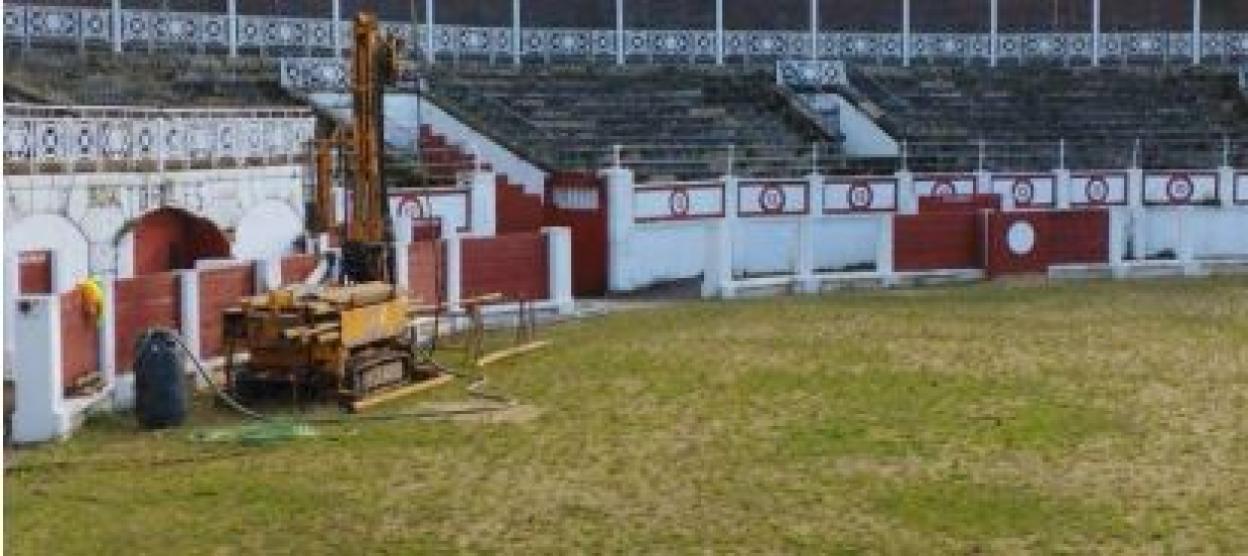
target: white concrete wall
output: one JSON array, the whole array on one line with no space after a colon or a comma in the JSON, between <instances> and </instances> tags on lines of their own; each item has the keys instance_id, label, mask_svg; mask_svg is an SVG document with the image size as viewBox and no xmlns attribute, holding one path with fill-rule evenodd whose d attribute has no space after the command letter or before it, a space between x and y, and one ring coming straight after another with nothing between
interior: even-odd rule
<instances>
[{"instance_id":1,"label":"white concrete wall","mask_svg":"<svg viewBox=\"0 0 1248 556\"><path fill-rule=\"evenodd\" d=\"M839 95L833 94L827 94L822 96L830 97L822 102L836 103L838 111L840 128L844 137L843 147L846 154L853 156L898 156L900 152L900 145L871 119L855 105Z\"/></svg>"},{"instance_id":2,"label":"white concrete wall","mask_svg":"<svg viewBox=\"0 0 1248 556\"><path fill-rule=\"evenodd\" d=\"M1178 254L1182 246L1182 235L1191 234L1192 255L1197 259L1208 258L1248 257L1248 207L1238 208L1196 207L1189 208L1168 207L1150 207L1145 212L1145 234L1148 255L1153 256L1165 251Z\"/></svg>"},{"instance_id":3,"label":"white concrete wall","mask_svg":"<svg viewBox=\"0 0 1248 556\"><path fill-rule=\"evenodd\" d=\"M477 153L483 163L490 165L495 172L506 175L511 182L523 185L525 193L543 196L547 173L510 150L500 145L427 100L413 94L387 94L385 100L387 143L413 149L412 141L415 137L420 125L429 125L435 133L446 137L449 143L458 147L466 153ZM344 119L350 115L349 95L341 93L313 93L308 95L309 99L319 106L327 108Z\"/></svg>"}]
</instances>

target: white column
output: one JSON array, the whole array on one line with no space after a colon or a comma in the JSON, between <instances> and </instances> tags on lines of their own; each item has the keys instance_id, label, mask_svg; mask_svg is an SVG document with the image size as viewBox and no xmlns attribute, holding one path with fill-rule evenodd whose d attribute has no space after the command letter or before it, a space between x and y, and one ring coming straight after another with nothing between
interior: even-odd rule
<instances>
[{"instance_id":1,"label":"white column","mask_svg":"<svg viewBox=\"0 0 1248 556\"><path fill-rule=\"evenodd\" d=\"M471 180L470 204L471 220L468 227L474 235L487 236L494 236L496 229L496 177L494 171L474 170Z\"/></svg>"},{"instance_id":2,"label":"white column","mask_svg":"<svg viewBox=\"0 0 1248 556\"><path fill-rule=\"evenodd\" d=\"M459 310L462 299L462 245L461 238L452 226L444 236L446 257L445 264L445 300L448 310L453 311Z\"/></svg>"},{"instance_id":3,"label":"white column","mask_svg":"<svg viewBox=\"0 0 1248 556\"><path fill-rule=\"evenodd\" d=\"M112 47L115 53L122 53L122 21L121 0L112 0L110 11L110 27Z\"/></svg>"},{"instance_id":4,"label":"white column","mask_svg":"<svg viewBox=\"0 0 1248 556\"><path fill-rule=\"evenodd\" d=\"M1218 187L1218 195L1221 207L1225 209L1230 209L1235 207L1234 197L1235 195L1235 183L1236 173L1234 168L1228 165L1223 165L1218 170L1218 176L1219 180Z\"/></svg>"},{"instance_id":5,"label":"white column","mask_svg":"<svg viewBox=\"0 0 1248 556\"><path fill-rule=\"evenodd\" d=\"M739 219L739 186L738 177L731 175L727 175L723 177L724 187L723 205L724 213L717 236L720 258L718 266L720 290L721 297L728 298L736 297L736 287L734 278L735 258L735 240Z\"/></svg>"},{"instance_id":6,"label":"white column","mask_svg":"<svg viewBox=\"0 0 1248 556\"><path fill-rule=\"evenodd\" d=\"M1200 266L1196 259L1195 247L1197 234L1195 229L1198 225L1194 216L1194 207L1190 205L1183 205L1176 208L1175 215L1178 237L1177 258L1181 265L1183 274L1187 276L1200 275Z\"/></svg>"},{"instance_id":7,"label":"white column","mask_svg":"<svg viewBox=\"0 0 1248 556\"><path fill-rule=\"evenodd\" d=\"M999 24L999 0L990 0L990 67L996 67L998 63L998 46Z\"/></svg>"},{"instance_id":8,"label":"white column","mask_svg":"<svg viewBox=\"0 0 1248 556\"><path fill-rule=\"evenodd\" d=\"M1121 207L1114 207L1109 210L1109 250L1108 263L1113 277L1118 278L1125 276L1126 268L1124 264L1126 243L1125 230L1126 215Z\"/></svg>"},{"instance_id":9,"label":"white column","mask_svg":"<svg viewBox=\"0 0 1248 556\"><path fill-rule=\"evenodd\" d=\"M281 287L283 279L281 266L282 258L280 255L276 255L254 261L254 269L253 273L255 280L254 288L257 294L261 294L282 288Z\"/></svg>"},{"instance_id":10,"label":"white column","mask_svg":"<svg viewBox=\"0 0 1248 556\"><path fill-rule=\"evenodd\" d=\"M897 182L897 208L899 214L912 215L918 213L918 198L915 186L913 173L908 170L899 170L895 175Z\"/></svg>"},{"instance_id":11,"label":"white column","mask_svg":"<svg viewBox=\"0 0 1248 556\"><path fill-rule=\"evenodd\" d=\"M1071 207L1071 191L1072 187L1071 172L1064 168L1062 168L1054 171L1055 183L1054 197L1055 205L1058 210L1069 210Z\"/></svg>"},{"instance_id":12,"label":"white column","mask_svg":"<svg viewBox=\"0 0 1248 556\"><path fill-rule=\"evenodd\" d=\"M571 228L566 227L544 227L542 230L547 239L549 294L549 298L559 314L571 314L575 308L573 293Z\"/></svg>"},{"instance_id":13,"label":"white column","mask_svg":"<svg viewBox=\"0 0 1248 556\"><path fill-rule=\"evenodd\" d=\"M181 296L180 305L180 335L195 358L201 357L201 341L199 324L200 318L199 295L200 284L198 271L194 270L184 270L178 272L179 276ZM197 381L203 378L199 377Z\"/></svg>"},{"instance_id":14,"label":"white column","mask_svg":"<svg viewBox=\"0 0 1248 556\"><path fill-rule=\"evenodd\" d=\"M237 57L238 51L238 23L237 0L227 0L227 38L229 58Z\"/></svg>"},{"instance_id":15,"label":"white column","mask_svg":"<svg viewBox=\"0 0 1248 556\"><path fill-rule=\"evenodd\" d=\"M1138 261L1144 261L1148 253L1147 238L1147 221L1148 215L1143 203L1143 170L1138 168L1132 168L1127 171L1128 178L1127 189L1128 205L1131 215L1132 237L1132 257Z\"/></svg>"},{"instance_id":16,"label":"white column","mask_svg":"<svg viewBox=\"0 0 1248 556\"><path fill-rule=\"evenodd\" d=\"M811 60L818 60L818 37L819 25L818 16L819 18L818 4L819 0L810 0L810 36L809 38L811 51L810 56Z\"/></svg>"},{"instance_id":17,"label":"white column","mask_svg":"<svg viewBox=\"0 0 1248 556\"><path fill-rule=\"evenodd\" d=\"M515 65L519 65L521 60L521 0L513 0L512 9L512 44L511 44L513 63Z\"/></svg>"},{"instance_id":18,"label":"white column","mask_svg":"<svg viewBox=\"0 0 1248 556\"><path fill-rule=\"evenodd\" d=\"M630 271L630 237L634 223L633 206L634 187L632 170L620 167L612 167L602 172L607 188L608 244L608 289L612 291L628 291L632 287Z\"/></svg>"},{"instance_id":19,"label":"white column","mask_svg":"<svg viewBox=\"0 0 1248 556\"><path fill-rule=\"evenodd\" d=\"M55 296L24 297L16 301L19 307L16 320L7 323L15 328L15 341L24 348L12 352L15 387L15 411L12 424L12 438L18 442L35 442L62 438L70 429L70 419L63 400L60 315L59 298Z\"/></svg>"},{"instance_id":20,"label":"white column","mask_svg":"<svg viewBox=\"0 0 1248 556\"><path fill-rule=\"evenodd\" d=\"M341 12L341 0L331 0L332 22L331 21L332 47L334 52L333 57L337 58L342 55Z\"/></svg>"},{"instance_id":21,"label":"white column","mask_svg":"<svg viewBox=\"0 0 1248 556\"><path fill-rule=\"evenodd\" d=\"M1194 65L1199 65L1203 57L1202 32L1202 5L1201 0L1193 0L1192 42L1192 57Z\"/></svg>"},{"instance_id":22,"label":"white column","mask_svg":"<svg viewBox=\"0 0 1248 556\"><path fill-rule=\"evenodd\" d=\"M911 9L910 0L902 0L903 5L902 10L902 47L903 65L909 67L911 60Z\"/></svg>"},{"instance_id":23,"label":"white column","mask_svg":"<svg viewBox=\"0 0 1248 556\"><path fill-rule=\"evenodd\" d=\"M879 229L876 247L876 271L880 276L882 287L892 287L896 285L894 254L894 215L886 213L879 216Z\"/></svg>"},{"instance_id":24,"label":"white column","mask_svg":"<svg viewBox=\"0 0 1248 556\"><path fill-rule=\"evenodd\" d=\"M1101 38L1101 4L1100 0L1092 0L1092 66L1099 66L1100 60Z\"/></svg>"},{"instance_id":25,"label":"white column","mask_svg":"<svg viewBox=\"0 0 1248 556\"><path fill-rule=\"evenodd\" d=\"M706 238L702 294L704 298L720 297L727 298L735 297L735 288L732 283L732 255L731 232L727 219L708 219L706 223Z\"/></svg>"},{"instance_id":26,"label":"white column","mask_svg":"<svg viewBox=\"0 0 1248 556\"><path fill-rule=\"evenodd\" d=\"M118 386L118 376L116 364L117 351L116 336L117 332L116 295L116 277L105 277L101 285L103 292L103 311L101 322L99 344L100 367L106 386L112 394L111 405L114 409L123 409L129 401L123 398L128 397L121 392Z\"/></svg>"},{"instance_id":27,"label":"white column","mask_svg":"<svg viewBox=\"0 0 1248 556\"><path fill-rule=\"evenodd\" d=\"M410 217L409 219L408 234L407 241L400 240L396 240L392 247L394 254L395 285L399 292L409 292L411 288L410 279L410 269L411 265L410 254Z\"/></svg>"},{"instance_id":28,"label":"white column","mask_svg":"<svg viewBox=\"0 0 1248 556\"><path fill-rule=\"evenodd\" d=\"M822 200L816 198L823 180L819 174L813 172L807 179L810 193L807 197L808 201L805 214L798 217L797 252L796 284L795 291L813 294L819 292L819 283L815 276L815 258L814 253L816 218L816 206L822 206Z\"/></svg>"},{"instance_id":29,"label":"white column","mask_svg":"<svg viewBox=\"0 0 1248 556\"><path fill-rule=\"evenodd\" d=\"M425 4L426 8L426 44L425 55L427 62L433 63L435 57L435 41L434 37L435 25L434 0L426 0Z\"/></svg>"},{"instance_id":30,"label":"white column","mask_svg":"<svg viewBox=\"0 0 1248 556\"><path fill-rule=\"evenodd\" d=\"M724 21L723 0L716 0L716 26L715 31L716 35L716 64L721 66L724 62Z\"/></svg>"},{"instance_id":31,"label":"white column","mask_svg":"<svg viewBox=\"0 0 1248 556\"><path fill-rule=\"evenodd\" d=\"M626 47L624 33L624 11L623 4L624 0L616 0L615 4L616 10L616 61L617 65L621 65L625 64L625 49Z\"/></svg>"}]
</instances>

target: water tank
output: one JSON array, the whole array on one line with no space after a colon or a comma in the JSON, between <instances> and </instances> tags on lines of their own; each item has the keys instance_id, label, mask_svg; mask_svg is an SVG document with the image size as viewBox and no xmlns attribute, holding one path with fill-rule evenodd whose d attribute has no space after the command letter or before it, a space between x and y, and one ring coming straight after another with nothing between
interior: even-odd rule
<instances>
[{"instance_id":1,"label":"water tank","mask_svg":"<svg viewBox=\"0 0 1248 556\"><path fill-rule=\"evenodd\" d=\"M135 364L136 396L136 410L139 423L143 428L153 429L179 426L185 421L187 410L187 396L181 349L171 331L159 329L144 331L137 343Z\"/></svg>"}]
</instances>

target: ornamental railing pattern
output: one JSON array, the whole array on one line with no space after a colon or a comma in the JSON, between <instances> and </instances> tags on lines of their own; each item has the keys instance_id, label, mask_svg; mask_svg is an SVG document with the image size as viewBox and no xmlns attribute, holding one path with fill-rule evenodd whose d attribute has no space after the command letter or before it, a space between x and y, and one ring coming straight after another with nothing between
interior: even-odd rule
<instances>
[{"instance_id":1,"label":"ornamental railing pattern","mask_svg":"<svg viewBox=\"0 0 1248 556\"><path fill-rule=\"evenodd\" d=\"M122 9L117 26L120 40L114 40L114 21L108 9L28 5L8 3L4 7L4 41L25 44L69 44L85 48L108 47L116 43L124 50L176 49L205 52L228 51L232 45L237 51L318 56L333 54L335 26L330 19L239 15L233 23L226 14ZM722 38L712 29L625 30L620 38L613 29L524 28L516 41L513 28L454 25L434 25L431 54L439 58L532 59L576 59L612 61L621 53L629 61L657 60L708 63L722 59L743 60L811 57L811 36L805 31L724 31ZM1192 32L1102 32L1099 47L1094 49L1092 33L999 33L994 51L990 33L913 33L907 50L902 33L841 32L830 30L816 36L817 57L852 60L895 61L907 57L916 62L989 59L995 54L999 60L1080 61L1098 57L1103 63L1168 59L1192 59L1194 43ZM1200 36L1201 57L1210 61L1241 62L1248 59L1248 30L1203 32ZM385 22L388 31L408 38L414 49L428 49L428 26L401 22ZM349 24L345 21L337 26L338 44L349 45Z\"/></svg>"},{"instance_id":2,"label":"ornamental railing pattern","mask_svg":"<svg viewBox=\"0 0 1248 556\"><path fill-rule=\"evenodd\" d=\"M129 107L78 107L6 104L3 126L5 171L9 174L115 171L149 171L289 164L301 161L315 132L315 119L311 111L304 109L202 109L182 110Z\"/></svg>"}]
</instances>

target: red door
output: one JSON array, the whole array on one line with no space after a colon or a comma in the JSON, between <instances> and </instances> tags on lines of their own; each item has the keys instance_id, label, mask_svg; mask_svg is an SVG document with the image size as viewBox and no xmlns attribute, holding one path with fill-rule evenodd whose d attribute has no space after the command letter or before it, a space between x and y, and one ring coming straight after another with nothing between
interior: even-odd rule
<instances>
[{"instance_id":1,"label":"red door","mask_svg":"<svg viewBox=\"0 0 1248 556\"><path fill-rule=\"evenodd\" d=\"M608 242L607 235L607 202L605 185L599 177L591 172L567 172L554 174L547 180L545 226L563 226L571 228L572 245L573 289L575 295L602 295L607 289Z\"/></svg>"},{"instance_id":2,"label":"red door","mask_svg":"<svg viewBox=\"0 0 1248 556\"><path fill-rule=\"evenodd\" d=\"M53 252L48 250L40 250L38 251L24 251L19 254L19 293L25 295L44 295L52 293L53 289L52 268Z\"/></svg>"}]
</instances>

